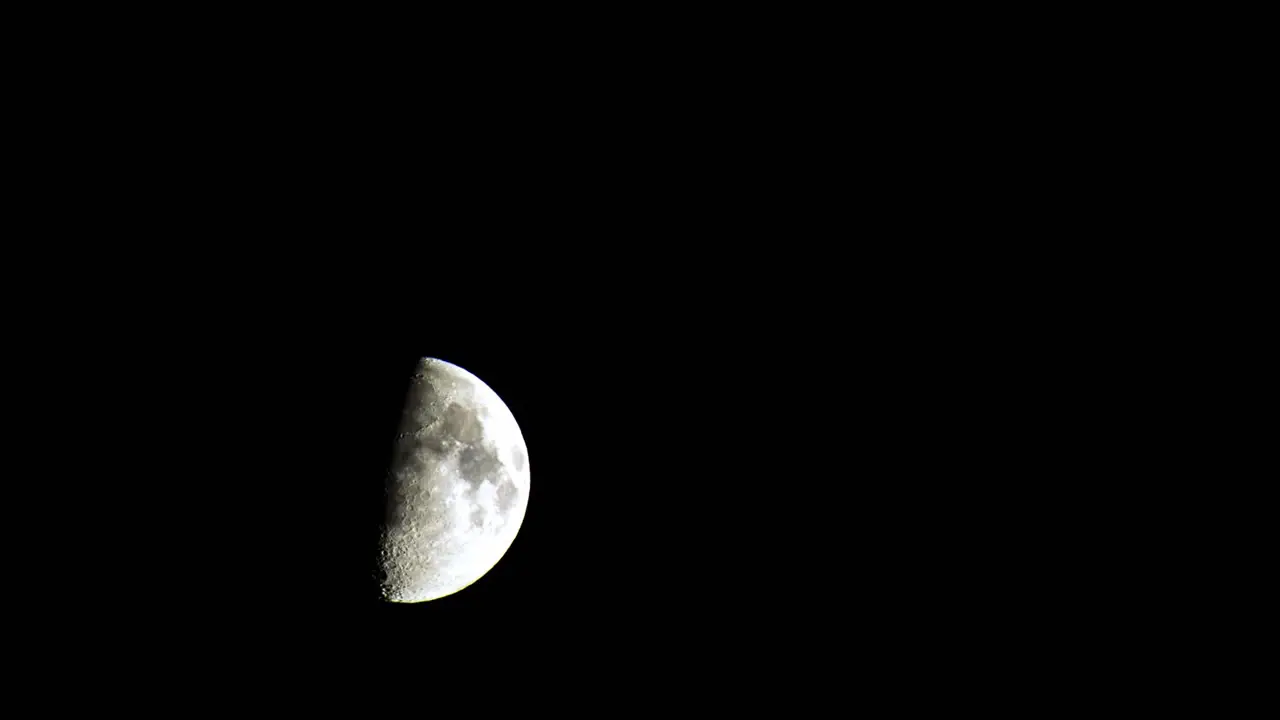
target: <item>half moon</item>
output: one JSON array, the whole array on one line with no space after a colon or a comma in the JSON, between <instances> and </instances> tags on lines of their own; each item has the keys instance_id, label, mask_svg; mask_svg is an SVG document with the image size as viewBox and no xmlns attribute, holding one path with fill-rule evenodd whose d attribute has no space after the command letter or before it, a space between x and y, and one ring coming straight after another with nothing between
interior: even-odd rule
<instances>
[{"instance_id":1,"label":"half moon","mask_svg":"<svg viewBox=\"0 0 1280 720\"><path fill-rule=\"evenodd\" d=\"M400 603L422 602L453 594L475 582L492 569L510 547L522 523L528 502L530 475L526 445L513 415L498 395L477 377L457 366L435 358L424 358L417 364L405 402L387 481L387 507L380 548L383 599Z\"/></svg>"}]
</instances>

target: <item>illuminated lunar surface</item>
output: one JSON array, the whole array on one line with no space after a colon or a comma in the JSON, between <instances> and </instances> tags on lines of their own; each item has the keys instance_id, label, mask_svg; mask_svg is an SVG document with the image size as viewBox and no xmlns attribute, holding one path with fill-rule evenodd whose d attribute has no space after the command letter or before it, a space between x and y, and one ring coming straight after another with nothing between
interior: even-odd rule
<instances>
[{"instance_id":1,"label":"illuminated lunar surface","mask_svg":"<svg viewBox=\"0 0 1280 720\"><path fill-rule=\"evenodd\" d=\"M496 393L471 373L441 360L426 357L416 366L397 435L387 488L388 501L379 559L383 574L382 595L387 601L405 603L428 601L455 593L478 580L498 562L511 545L521 525L528 502L530 474L526 445L513 415Z\"/></svg>"}]
</instances>

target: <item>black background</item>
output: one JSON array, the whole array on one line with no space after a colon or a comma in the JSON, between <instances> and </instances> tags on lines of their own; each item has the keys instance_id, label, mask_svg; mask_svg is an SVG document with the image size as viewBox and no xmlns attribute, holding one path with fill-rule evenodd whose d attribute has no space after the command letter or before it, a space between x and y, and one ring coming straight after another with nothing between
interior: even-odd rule
<instances>
[{"instance_id":1,"label":"black background","mask_svg":"<svg viewBox=\"0 0 1280 720\"><path fill-rule=\"evenodd\" d=\"M560 700L619 685L636 703L692 685L714 698L720 685L737 693L804 665L806 680L838 689L854 673L885 671L969 646L949 637L983 630L973 617L1035 602L1039 587L994 592L1038 560L1016 556L1001 505L1022 498L1015 522L1032 525L1051 514L1014 479L1060 471L1057 455L1021 460L1042 439L1027 407L1045 405L1045 377L1017 387L1019 373L1064 349L1026 338L1055 312L1026 302L1049 272L1034 263L1004 279L1002 249L959 242L960 234L1027 228L1004 193L974 198L947 189L968 182L966 158L937 160L925 111L880 101L854 134L832 110L840 99L816 73L771 77L785 101L768 101L768 74L751 72L734 93L708 75L650 87L664 102L637 102L611 70L560 84L563 74L498 73L531 93L484 106L490 88L454 75L449 101L414 96L381 76L321 74L314 88L263 74L230 89L235 102L212 102L201 69L183 65L149 82L112 84L86 64L71 75L89 90L66 93L71 108L35 103L32 118L48 135L21 186L38 221L7 267L12 355L35 369L11 376L15 394L33 388L40 407L21 423L40 439L38 462L10 492L35 489L45 498L6 506L25 529L11 546L42 642L35 652L56 666L75 652L128 673L130 656L164 677L249 682L361 694L371 704L406 691L392 679L403 669L420 685L463 680L514 698L519 679ZM513 547L489 574L459 594L416 606L379 603L372 564L384 474L411 366L421 356L437 356L477 374L511 407L528 445L532 487L528 514ZM860 647L856 669L813 660Z\"/></svg>"},{"instance_id":2,"label":"black background","mask_svg":"<svg viewBox=\"0 0 1280 720\"><path fill-rule=\"evenodd\" d=\"M475 18L326 12L158 14L107 7L9 23L0 348L7 427L2 489L5 691L33 691L39 706L297 714L576 712L808 715L870 705L1080 703L1186 657L1186 617L1218 618L1170 601L1220 589L1185 571L1186 557L1219 564L1204 511L1159 508L1170 496L1200 499L1221 469L1153 472L1154 460L1182 461L1200 445L1160 426L1186 420L1186 373L1171 361L1204 349L1185 319L1221 324L1176 237L1218 208L1184 198L1183 87L1162 93L1144 59L1154 17L1126 23L1081 12L1051 18L909 8L899 17L827 18L740 9L611 18L572 11L479 9ZM527 440L533 487L526 521L508 554L476 585L432 603L399 607L378 602L372 564L384 473L409 370L425 354L474 371L510 405ZM1164 562L1177 583L1157 583Z\"/></svg>"},{"instance_id":3,"label":"black background","mask_svg":"<svg viewBox=\"0 0 1280 720\"><path fill-rule=\"evenodd\" d=\"M985 331L1006 296L970 286L950 269L972 256L889 242L793 242L813 220L804 186L755 185L759 176L711 187L667 173L638 171L617 184L563 170L513 193L492 184L459 187L345 164L311 182L284 184L219 165L189 184L123 174L148 192L109 193L74 209L79 228L133 228L145 237L187 237L183 243L101 245L37 267L52 278L17 317L39 338L15 350L40 367L53 446L45 455L54 499L43 506L70 534L30 533L76 567L74 592L55 587L35 599L102 649L124 643L204 669L225 662L290 675L338 673L376 678L390 667L490 668L511 647L525 666L556 656L600 683L658 660L666 672L697 675L707 663L742 671L850 637L896 645L964 612L967 593L981 595L997 532L955 508L998 501L997 486L958 483L956 473L1004 473L987 450L1009 437L990 423L982 373L1014 371L1036 348L993 359ZM372 565L387 462L410 371L420 356L439 357L477 374L511 407L527 442L532 484L528 516L507 556L477 584L439 601L402 607L378 602ZM861 218L866 236L889 236L897 226L892 213ZM42 578L41 553L27 553ZM691 201L670 201L675 186Z\"/></svg>"},{"instance_id":4,"label":"black background","mask_svg":"<svg viewBox=\"0 0 1280 720\"><path fill-rule=\"evenodd\" d=\"M168 678L204 679L221 672L361 694L402 670L486 684L495 673L560 697L548 673L606 689L660 677L663 689L741 682L854 642L873 648L860 662L891 671L921 644L980 630L969 615L1018 605L1037 590L992 599L992 567L1020 569L991 516L1007 498L1002 478L1017 466L1006 425L1026 416L1017 404L996 408L989 374L1014 373L1046 350L1027 344L995 356L989 330L1017 295L984 286L953 268L987 256L903 242L899 207L859 194L857 243L824 238L812 206L831 187L767 172L710 181L618 152L602 177L585 161L514 165L533 175L511 186L468 151L426 180L382 162L333 164L317 175L261 173L253 151L277 148L263 139L238 158L194 153L180 161L199 177L177 181L159 165L136 163L88 201L50 208L44 235L55 257L13 264L28 290L13 300L15 327L30 334L12 352L35 366L41 411L23 424L50 442L29 484L51 499L9 505L35 525L11 548L28 563L38 631L63 639L37 651L55 658L68 646L106 662L123 646ZM386 466L411 367L420 356L445 358L484 379L512 409L528 445L532 487L527 518L508 554L474 586L434 602L396 607L377 601L373 562ZM148 239L63 249L58 238L106 230Z\"/></svg>"},{"instance_id":5,"label":"black background","mask_svg":"<svg viewBox=\"0 0 1280 720\"><path fill-rule=\"evenodd\" d=\"M604 678L656 655L669 668L748 661L759 644L804 643L842 629L844 608L888 590L858 578L881 571L885 548L901 541L877 536L886 523L883 480L871 481L877 460L857 461L895 419L861 404L877 395L879 360L864 340L873 322L831 302L840 289L816 288L795 295L777 279L796 270L784 263L740 260L747 251L698 254L654 247L620 254L590 243L506 260L490 239L444 235L410 244L407 253L343 251L321 262L310 252L211 257L189 275L133 276L106 302L82 306L61 325L86 351L43 356L56 373L49 388L68 396L56 421L86 428L60 453L89 475L68 482L50 511L77 529L51 542L77 567L76 580L90 594L41 597L105 648L121 642L204 668L231 653L241 667L378 674L360 662L443 662L423 655L439 648L463 667L499 662L504 648L519 647L518 662L536 664L544 653L570 659ZM373 565L384 475L411 368L423 355L446 359L482 377L510 406L528 443L532 485L528 514L512 548L489 574L456 595L414 606L379 602Z\"/></svg>"}]
</instances>

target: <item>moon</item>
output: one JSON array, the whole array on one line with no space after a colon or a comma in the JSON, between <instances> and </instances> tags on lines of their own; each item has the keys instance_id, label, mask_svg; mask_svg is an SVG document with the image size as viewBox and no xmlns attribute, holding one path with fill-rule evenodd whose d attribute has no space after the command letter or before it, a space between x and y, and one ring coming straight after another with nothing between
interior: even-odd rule
<instances>
[{"instance_id":1,"label":"moon","mask_svg":"<svg viewBox=\"0 0 1280 720\"><path fill-rule=\"evenodd\" d=\"M383 599L397 603L416 603L452 595L477 581L497 564L515 539L525 515L529 494L530 472L526 445L513 414L496 393L477 377L456 365L434 358L423 358L416 365L400 422L386 484L387 504L379 555Z\"/></svg>"}]
</instances>

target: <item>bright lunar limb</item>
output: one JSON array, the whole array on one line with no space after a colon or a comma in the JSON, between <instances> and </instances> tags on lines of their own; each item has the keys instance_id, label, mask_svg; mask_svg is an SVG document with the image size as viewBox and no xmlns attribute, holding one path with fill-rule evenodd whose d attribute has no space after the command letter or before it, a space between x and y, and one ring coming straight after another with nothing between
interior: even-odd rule
<instances>
[{"instance_id":1,"label":"bright lunar limb","mask_svg":"<svg viewBox=\"0 0 1280 720\"><path fill-rule=\"evenodd\" d=\"M513 415L496 393L471 373L439 359L424 358L416 366L402 415L387 483L388 502L380 550L383 598L392 602L411 603L431 600L455 593L478 580L498 562L512 543L522 523L528 501L530 473L526 446Z\"/></svg>"}]
</instances>

